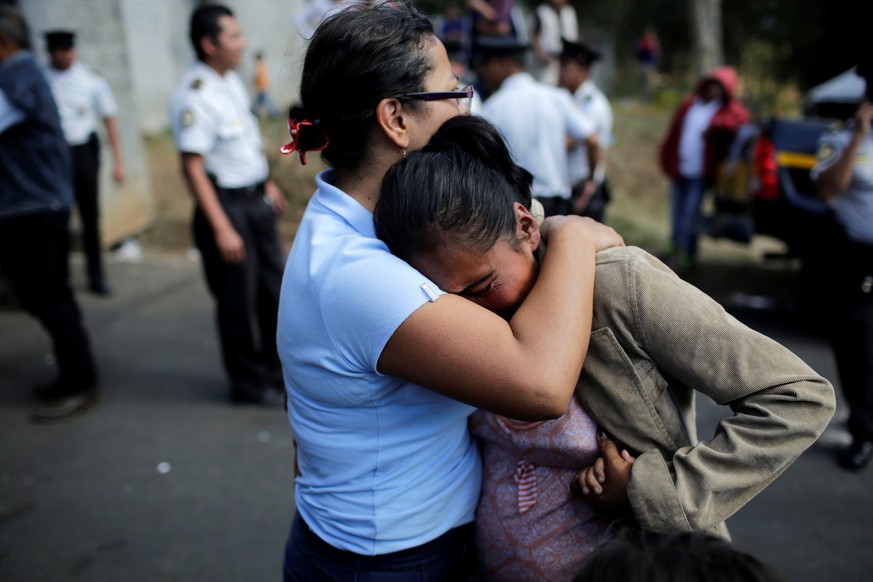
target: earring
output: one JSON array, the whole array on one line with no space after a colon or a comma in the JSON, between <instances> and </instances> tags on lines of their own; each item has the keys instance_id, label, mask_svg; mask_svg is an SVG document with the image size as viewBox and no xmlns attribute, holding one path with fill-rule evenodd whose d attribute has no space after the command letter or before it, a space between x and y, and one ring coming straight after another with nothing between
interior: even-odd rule
<instances>
[{"instance_id":1,"label":"earring","mask_svg":"<svg viewBox=\"0 0 873 582\"><path fill-rule=\"evenodd\" d=\"M402 151L402 157L405 159L407 156L407 150L404 148Z\"/></svg>"}]
</instances>

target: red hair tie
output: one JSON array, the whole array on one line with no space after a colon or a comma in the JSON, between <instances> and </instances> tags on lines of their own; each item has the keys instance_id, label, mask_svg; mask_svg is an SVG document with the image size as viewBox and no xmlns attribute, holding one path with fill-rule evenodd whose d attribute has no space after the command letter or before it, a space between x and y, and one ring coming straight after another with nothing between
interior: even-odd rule
<instances>
[{"instance_id":1,"label":"red hair tie","mask_svg":"<svg viewBox=\"0 0 873 582\"><path fill-rule=\"evenodd\" d=\"M329 139L322 129L321 133L324 139L323 145L312 147L302 148L300 142L300 136L301 128L306 126L313 127L318 127L318 119L315 122L304 119L298 120L288 118L288 128L292 141L280 147L280 152L285 155L291 154L292 152L297 151L302 165L306 165L306 153L309 151L319 151L325 149L329 144Z\"/></svg>"}]
</instances>

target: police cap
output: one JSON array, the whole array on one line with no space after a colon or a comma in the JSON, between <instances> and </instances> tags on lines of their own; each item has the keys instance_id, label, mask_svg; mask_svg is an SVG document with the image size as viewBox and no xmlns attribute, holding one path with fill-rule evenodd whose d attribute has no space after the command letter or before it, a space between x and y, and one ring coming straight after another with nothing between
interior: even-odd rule
<instances>
[{"instance_id":1,"label":"police cap","mask_svg":"<svg viewBox=\"0 0 873 582\"><path fill-rule=\"evenodd\" d=\"M518 56L526 52L529 48L527 44L519 41L515 38L511 36L481 36L476 38L474 47L477 54L486 57Z\"/></svg>"},{"instance_id":2,"label":"police cap","mask_svg":"<svg viewBox=\"0 0 873 582\"><path fill-rule=\"evenodd\" d=\"M562 38L562 51L560 57L563 59L575 61L583 66L589 66L594 62L601 58L601 53L584 43L578 43Z\"/></svg>"},{"instance_id":3,"label":"police cap","mask_svg":"<svg viewBox=\"0 0 873 582\"><path fill-rule=\"evenodd\" d=\"M67 30L53 30L44 32L47 50L64 49L69 49L74 47L75 33Z\"/></svg>"}]
</instances>

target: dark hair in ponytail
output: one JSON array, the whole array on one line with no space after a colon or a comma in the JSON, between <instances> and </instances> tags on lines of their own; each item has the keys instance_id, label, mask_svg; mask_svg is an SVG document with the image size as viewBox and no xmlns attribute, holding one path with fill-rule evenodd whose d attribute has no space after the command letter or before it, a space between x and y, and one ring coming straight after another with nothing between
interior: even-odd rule
<instances>
[{"instance_id":1,"label":"dark hair in ponytail","mask_svg":"<svg viewBox=\"0 0 873 582\"><path fill-rule=\"evenodd\" d=\"M519 202L530 208L532 175L514 163L505 142L496 128L484 119L473 116L457 116L445 122L422 150L413 152L392 167L384 177L379 201L375 211L376 232L394 254L406 260L421 252L427 252L446 244L461 243L475 251L487 251L502 239L515 241L515 214L512 202Z\"/></svg>"},{"instance_id":2,"label":"dark hair in ponytail","mask_svg":"<svg viewBox=\"0 0 873 582\"><path fill-rule=\"evenodd\" d=\"M426 15L405 2L397 1L373 6L352 6L326 19L318 28L309 42L303 68L300 93L303 107L291 109L291 119L312 121L311 125L301 126L296 149L304 152L323 148L322 157L329 164L336 167L356 167L365 153L368 136L373 126L376 105L385 98L424 90L424 81L434 65L425 50L427 43L435 41L433 25ZM412 108L420 106L418 102L410 101L407 105Z\"/></svg>"}]
</instances>

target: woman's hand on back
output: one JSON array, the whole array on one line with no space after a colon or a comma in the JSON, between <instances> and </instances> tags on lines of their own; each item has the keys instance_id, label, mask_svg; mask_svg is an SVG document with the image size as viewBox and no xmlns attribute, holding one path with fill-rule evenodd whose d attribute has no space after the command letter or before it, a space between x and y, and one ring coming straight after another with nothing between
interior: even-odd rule
<instances>
[{"instance_id":1,"label":"woman's hand on back","mask_svg":"<svg viewBox=\"0 0 873 582\"><path fill-rule=\"evenodd\" d=\"M553 237L565 235L571 233L578 236L580 234L593 241L597 251L618 246L624 246L624 240L613 228L596 221L588 217L572 216L550 216L540 226L540 233L546 243Z\"/></svg>"}]
</instances>

